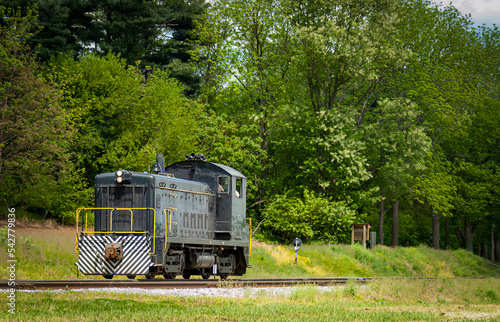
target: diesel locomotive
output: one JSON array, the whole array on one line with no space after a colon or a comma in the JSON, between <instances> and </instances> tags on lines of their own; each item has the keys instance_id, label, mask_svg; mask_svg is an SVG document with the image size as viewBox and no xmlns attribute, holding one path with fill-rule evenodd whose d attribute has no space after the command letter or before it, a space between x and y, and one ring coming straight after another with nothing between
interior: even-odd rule
<instances>
[{"instance_id":1,"label":"diesel locomotive","mask_svg":"<svg viewBox=\"0 0 500 322\"><path fill-rule=\"evenodd\" d=\"M194 275L201 275L205 280L214 274L225 280L229 275L243 275L249 265L251 246L249 227L250 223L246 217L246 177L231 167L206 161L203 155L191 154L184 161L173 164L165 168L163 154L158 154L151 173L144 173L122 170L97 175L95 179L95 207L81 208L76 211L77 225L75 249L79 255L75 264L80 272L87 275L101 275L109 279L116 275L125 275L130 279L142 274L149 279L161 274L167 279L172 279L179 275L187 279ZM92 231L88 222L92 213L95 225Z\"/></svg>"}]
</instances>

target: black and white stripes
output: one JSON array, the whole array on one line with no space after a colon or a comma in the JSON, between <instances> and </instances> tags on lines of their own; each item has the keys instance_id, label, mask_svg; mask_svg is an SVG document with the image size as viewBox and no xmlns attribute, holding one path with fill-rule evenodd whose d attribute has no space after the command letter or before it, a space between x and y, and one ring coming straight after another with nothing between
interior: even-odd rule
<instances>
[{"instance_id":1,"label":"black and white stripes","mask_svg":"<svg viewBox=\"0 0 500 322\"><path fill-rule=\"evenodd\" d=\"M79 258L76 264L81 273L88 275L139 275L148 274L150 266L154 266L150 258L151 246L150 237L143 235L130 235L124 236L95 236L81 235L78 240ZM123 247L123 259L118 261L106 260L104 257L106 243L120 243Z\"/></svg>"}]
</instances>

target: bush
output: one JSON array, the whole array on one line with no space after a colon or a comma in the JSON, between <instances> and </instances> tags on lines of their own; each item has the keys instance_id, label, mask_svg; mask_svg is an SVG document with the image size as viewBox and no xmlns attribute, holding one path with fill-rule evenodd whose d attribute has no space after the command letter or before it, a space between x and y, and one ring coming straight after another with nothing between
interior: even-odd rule
<instances>
[{"instance_id":1,"label":"bush","mask_svg":"<svg viewBox=\"0 0 500 322\"><path fill-rule=\"evenodd\" d=\"M315 240L329 241L335 243L345 242L349 240L350 236L350 228L354 220L355 215L355 211L346 206L343 202L337 202L333 201L329 198L323 197L307 190L304 190L302 199L295 196L289 192L283 195L278 195L267 207L264 211L265 221L262 225L276 236L280 236L281 240L287 243L291 242L295 237L299 237L307 241Z\"/></svg>"}]
</instances>

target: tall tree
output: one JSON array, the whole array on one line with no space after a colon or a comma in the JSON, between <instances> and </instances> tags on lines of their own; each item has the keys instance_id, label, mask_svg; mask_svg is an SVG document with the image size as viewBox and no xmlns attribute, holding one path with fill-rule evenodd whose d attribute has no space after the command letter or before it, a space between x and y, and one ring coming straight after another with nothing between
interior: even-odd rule
<instances>
[{"instance_id":1,"label":"tall tree","mask_svg":"<svg viewBox=\"0 0 500 322\"><path fill-rule=\"evenodd\" d=\"M92 25L91 29L82 40L94 48L97 53L106 54L110 51L126 59L128 64L135 66L138 62L143 69L147 66L162 69L168 69L175 78L185 85L185 94L194 95L200 88L200 80L195 71L189 64L191 60L191 52L195 47L194 19L203 12L205 0L187 1L139 1L129 0L117 2L112 0L104 1L92 0Z\"/></svg>"},{"instance_id":2,"label":"tall tree","mask_svg":"<svg viewBox=\"0 0 500 322\"><path fill-rule=\"evenodd\" d=\"M301 78L301 82L306 86L308 102L316 111L327 110L343 106L354 106L359 110L355 118L358 126L362 123L364 115L377 100L380 86L389 68L402 66L407 53L398 46L398 35L395 26L394 1L359 1L337 0L335 1L303 1L290 3L295 12L292 20L296 25L296 31L299 43L294 72Z\"/></svg>"},{"instance_id":3,"label":"tall tree","mask_svg":"<svg viewBox=\"0 0 500 322\"><path fill-rule=\"evenodd\" d=\"M259 124L259 133L261 140L261 148L267 152L269 148L269 123L272 118L277 107L281 106L290 89L286 83L293 49L292 27L287 17L286 1L262 0L257 1L241 0L222 0L214 2L199 24L200 34L200 41L206 45L199 49L199 55L206 60L204 71L206 97L211 105L218 111L237 116L246 121L249 117Z\"/></svg>"},{"instance_id":4,"label":"tall tree","mask_svg":"<svg viewBox=\"0 0 500 322\"><path fill-rule=\"evenodd\" d=\"M373 185L380 187L380 205L378 226L379 234L379 244L384 244L384 214L391 208L385 209L385 201L389 198L393 212L392 246L398 246L398 222L400 198L410 192L414 177L418 175L425 169L425 157L430 150L431 144L430 140L425 132L425 128L419 125L416 120L420 112L419 108L414 102L398 100L383 100L367 112L365 118L364 137L370 170L373 178Z\"/></svg>"},{"instance_id":5,"label":"tall tree","mask_svg":"<svg viewBox=\"0 0 500 322\"><path fill-rule=\"evenodd\" d=\"M3 19L0 28L0 77L2 85L0 91L0 196L4 202L14 205L19 204L30 207L36 211L41 210L45 216L50 212L57 217L67 215L68 208L85 201L88 197L85 185L74 181L76 178L74 168L67 156L68 141L75 136L68 124L68 115L61 107L61 93L42 79L38 72L38 64L32 50L26 45L31 35L30 31L36 18L36 12L28 10L25 17L20 10L15 11L0 7L0 15Z\"/></svg>"},{"instance_id":6,"label":"tall tree","mask_svg":"<svg viewBox=\"0 0 500 322\"><path fill-rule=\"evenodd\" d=\"M92 7L89 1L81 0L5 0L3 2L6 7L15 8L21 8L22 12L25 12L34 6L37 7L38 13L36 21L31 26L32 30L37 32L28 40L28 44L32 49L37 48L39 58L42 62L47 60L52 56L62 53L76 55L83 51L85 43L86 35L90 30L92 26L92 22L91 18L87 13L91 11Z\"/></svg>"},{"instance_id":7,"label":"tall tree","mask_svg":"<svg viewBox=\"0 0 500 322\"><path fill-rule=\"evenodd\" d=\"M78 135L71 145L71 150L76 164L85 170L85 175L89 184L98 173L112 171L120 167L126 167L132 170L146 171L148 162L153 159L156 152L164 152L167 162L173 162L192 152L195 143L196 117L199 111L198 106L188 101L182 94L180 85L163 71L153 70L146 82L138 68L127 65L124 60L111 53L102 58L95 55L88 55L76 61L64 55L51 62L52 69L45 76L64 90L64 107L70 114L74 126L78 131Z\"/></svg>"},{"instance_id":8,"label":"tall tree","mask_svg":"<svg viewBox=\"0 0 500 322\"><path fill-rule=\"evenodd\" d=\"M43 62L60 53L76 57L90 50L105 56L110 51L126 59L127 63L135 66L138 61L143 69L148 66L171 71L171 75L185 85L184 92L194 96L200 88L200 80L195 68L190 65L191 53L195 46L194 19L203 12L205 4L204 0L188 1L132 1L60 0L8 0L5 5L13 8L20 7L24 10L34 5L39 6L38 22L31 27L42 30L29 40L32 47L39 46L40 57Z\"/></svg>"},{"instance_id":9,"label":"tall tree","mask_svg":"<svg viewBox=\"0 0 500 322\"><path fill-rule=\"evenodd\" d=\"M426 161L427 169L419 176L415 178L414 184L411 195L421 202L429 206L432 218L432 246L436 249L440 249L440 219L443 217L448 219L452 216L452 212L454 207L453 201L456 196L456 188L453 174L453 170L451 162L447 161L443 153L439 146L434 146L431 153L427 157Z\"/></svg>"},{"instance_id":10,"label":"tall tree","mask_svg":"<svg viewBox=\"0 0 500 322\"><path fill-rule=\"evenodd\" d=\"M474 67L474 61L479 48L475 35L471 28L472 22L452 6L443 7L428 0L397 1L395 10L399 18L395 23L399 36L399 45L410 53L405 59L405 64L388 66L385 79L380 85L380 96L395 99L400 98L414 102L416 107L413 121L414 125L421 127L432 140L435 147L434 151L443 151L447 158L456 141L466 133L470 118L466 110L478 102L484 91L478 89L479 76ZM429 169L424 178L419 176L414 183L407 182L408 191L418 191L417 194L409 194L408 197L425 194L430 197L426 202L432 206L425 208L430 212L449 208L449 196L431 197L431 190L437 188L442 180L450 182L450 174L445 172L437 172L435 158L427 158ZM381 226L384 214L391 208L385 208L382 197L379 213L379 224ZM454 189L452 184L447 184L447 189L435 192L447 194ZM395 210L393 207L393 229L396 225ZM398 198L394 198L393 206L398 206ZM439 217L435 216L433 223L437 224ZM381 193L386 194L386 189L381 188ZM379 236L383 232L379 225ZM438 237L437 231L434 237Z\"/></svg>"},{"instance_id":11,"label":"tall tree","mask_svg":"<svg viewBox=\"0 0 500 322\"><path fill-rule=\"evenodd\" d=\"M363 183L371 177L367 169L367 160L363 152L367 148L353 126L353 119L356 112L354 108L349 109L316 112L312 107L290 105L280 109L276 114L276 120L272 122L273 134L273 144L270 152L273 156L271 160L272 164L270 168L273 174L272 183L268 188L272 193L279 194L289 190L301 194L306 190L315 191L336 201L342 201L354 208L359 201L364 198L365 193L359 189Z\"/></svg>"},{"instance_id":12,"label":"tall tree","mask_svg":"<svg viewBox=\"0 0 500 322\"><path fill-rule=\"evenodd\" d=\"M492 170L486 167L459 160L455 166L455 175L457 190L457 196L455 202L456 213L453 219L455 223L455 231L462 247L472 252L473 250L473 240L476 229L480 226L482 222L488 219L490 209L498 205L498 197L495 198L494 189L495 181L495 176ZM498 221L498 212L496 216Z\"/></svg>"}]
</instances>

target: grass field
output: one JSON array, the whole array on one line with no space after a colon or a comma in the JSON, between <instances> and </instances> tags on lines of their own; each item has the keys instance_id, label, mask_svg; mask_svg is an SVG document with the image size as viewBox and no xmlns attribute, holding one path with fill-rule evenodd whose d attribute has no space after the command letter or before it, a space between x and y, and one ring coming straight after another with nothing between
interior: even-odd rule
<instances>
[{"instance_id":1,"label":"grass field","mask_svg":"<svg viewBox=\"0 0 500 322\"><path fill-rule=\"evenodd\" d=\"M432 249L425 246L415 247L399 247L395 248L379 246L371 250L365 249L359 245L303 245L299 252L297 268L294 264L295 254L292 246L270 245L254 241L250 260L252 266L244 277L253 278L316 277L451 277L500 276L499 270L489 265L479 257L464 250L445 251ZM99 276L85 276L78 273L74 264L79 257L75 252L75 230L70 227L64 228L40 225L27 225L23 228L16 230L16 257L18 261L16 279L35 279L56 278L65 279L88 278L99 278ZM6 229L0 229L0 279L6 279L9 273L7 269L7 246Z\"/></svg>"},{"instance_id":2,"label":"grass field","mask_svg":"<svg viewBox=\"0 0 500 322\"><path fill-rule=\"evenodd\" d=\"M322 321L429 321L500 320L500 309L499 284L497 279L477 280L459 280L445 278L429 280L404 280L376 281L364 286L350 285L323 292L313 287L298 287L288 295L269 296L263 291L256 296L237 298L181 297L153 295L95 292L85 293L70 291L36 293L17 293L16 314L7 313L5 296L2 297L0 319L16 318L26 320L80 320L84 319L113 321L128 320L217 321L305 321L309 320Z\"/></svg>"},{"instance_id":3,"label":"grass field","mask_svg":"<svg viewBox=\"0 0 500 322\"><path fill-rule=\"evenodd\" d=\"M358 245L303 245L299 252L298 267L294 266L294 252L291 246L268 245L263 243L254 242L251 260L252 267L244 277L253 278L306 277L314 276L323 277L419 277L424 279L405 280L391 279L382 281L374 280L363 286L352 284L323 292L314 287L299 287L287 295L268 295L264 292L242 298L181 297L98 292L84 293L69 291L32 293L16 292L16 315L8 314L7 295L0 295L0 320L12 319L25 320L162 320L167 319L177 321L300 321L312 319L320 321L427 321L500 320L500 279L453 279L462 276L499 276L498 269L489 266L480 258L464 250L448 251L437 251L424 246L408 248L377 247L371 251ZM66 278L86 278L77 272L73 263L78 259L74 248L75 234L73 229L40 225L16 230L16 279ZM0 231L0 279L8 278L5 236Z\"/></svg>"}]
</instances>

